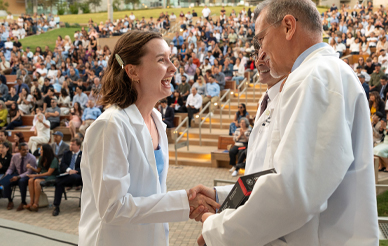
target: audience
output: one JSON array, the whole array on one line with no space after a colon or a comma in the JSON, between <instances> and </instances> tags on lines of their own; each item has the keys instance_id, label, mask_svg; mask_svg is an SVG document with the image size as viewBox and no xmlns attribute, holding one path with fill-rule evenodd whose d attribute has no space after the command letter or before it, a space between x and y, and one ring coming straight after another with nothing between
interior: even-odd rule
<instances>
[{"instance_id":1,"label":"audience","mask_svg":"<svg viewBox=\"0 0 388 246\"><path fill-rule=\"evenodd\" d=\"M0 128L1 130L3 126L4 127L7 124L8 110L4 102L0 100Z\"/></svg>"},{"instance_id":2,"label":"audience","mask_svg":"<svg viewBox=\"0 0 388 246\"><path fill-rule=\"evenodd\" d=\"M29 138L28 146L32 153L34 153L37 148L38 144L46 144L49 142L50 136L50 121L46 120L45 116L41 113L37 113L37 121L35 124L35 135L37 136L33 136Z\"/></svg>"},{"instance_id":3,"label":"audience","mask_svg":"<svg viewBox=\"0 0 388 246\"><path fill-rule=\"evenodd\" d=\"M81 139L77 138L72 138L70 142L69 150L63 153L63 157L60 164L60 171L63 175L65 173L69 174L60 177L56 179L55 188L55 192L54 203L53 203L55 207L52 213L53 216L57 216L60 211L59 207L61 202L62 197L65 187L77 186L82 185L82 181L80 165L81 161L82 154L81 147Z\"/></svg>"},{"instance_id":4,"label":"audience","mask_svg":"<svg viewBox=\"0 0 388 246\"><path fill-rule=\"evenodd\" d=\"M197 90L196 87L192 87L191 90L192 93L188 96L186 104L186 106L188 113L189 123L189 127L191 127L191 123L194 114L198 113L202 105L202 99L201 95L197 94Z\"/></svg>"},{"instance_id":5,"label":"audience","mask_svg":"<svg viewBox=\"0 0 388 246\"><path fill-rule=\"evenodd\" d=\"M18 104L15 102L14 101L11 105L10 109L8 111L8 115L10 119L10 123L7 126L5 130L12 130L16 127L21 126L23 125L21 117L23 116L23 112L18 108Z\"/></svg>"},{"instance_id":6,"label":"audience","mask_svg":"<svg viewBox=\"0 0 388 246\"><path fill-rule=\"evenodd\" d=\"M232 175L233 177L237 176L238 172L238 169L236 169L236 157L247 148L248 144L248 142L251 131L248 118L242 117L240 120L239 129L238 127L234 133L234 138L235 144L230 148L229 153L230 161L229 163L232 167L231 171L233 171Z\"/></svg>"},{"instance_id":7,"label":"audience","mask_svg":"<svg viewBox=\"0 0 388 246\"><path fill-rule=\"evenodd\" d=\"M14 135L13 139L14 139L15 146L14 148L14 152L12 153L16 153L19 152L20 144L22 143L26 143L25 138L24 140L24 136L22 132L16 132Z\"/></svg>"},{"instance_id":8,"label":"audience","mask_svg":"<svg viewBox=\"0 0 388 246\"><path fill-rule=\"evenodd\" d=\"M210 100L211 102L210 107L210 111L213 112L215 108L215 103L219 103L218 102L220 98L220 87L216 81L213 75L210 75L209 81L206 86L206 95L203 99L203 102L202 102L205 106Z\"/></svg>"},{"instance_id":9,"label":"audience","mask_svg":"<svg viewBox=\"0 0 388 246\"><path fill-rule=\"evenodd\" d=\"M52 149L55 155L58 159L60 162L65 152L69 150L69 145L63 141L63 133L59 131L57 131L53 133L54 143L51 144Z\"/></svg>"},{"instance_id":10,"label":"audience","mask_svg":"<svg viewBox=\"0 0 388 246\"><path fill-rule=\"evenodd\" d=\"M2 178L8 169L9 168L12 156L12 154L8 151L10 150L10 146L8 143L4 142L2 143L0 143L0 179Z\"/></svg>"},{"instance_id":11,"label":"audience","mask_svg":"<svg viewBox=\"0 0 388 246\"><path fill-rule=\"evenodd\" d=\"M38 174L30 174L26 175L29 177L28 183L30 198L30 203L22 208L35 212L37 212L39 208L39 200L41 191L41 187L40 183L43 181L55 180L57 175L59 175L59 162L52 149L49 144L43 144L40 150L40 156L38 160L38 165L37 167L27 164L27 168L33 172Z\"/></svg>"},{"instance_id":12,"label":"audience","mask_svg":"<svg viewBox=\"0 0 388 246\"><path fill-rule=\"evenodd\" d=\"M239 126L240 128L240 124L241 118L247 118L249 121L250 117L249 114L246 109L246 105L244 103L240 103L242 104L238 105L238 110L235 115L234 118L233 122L230 124L229 131L229 135L231 135L231 137Z\"/></svg>"},{"instance_id":13,"label":"audience","mask_svg":"<svg viewBox=\"0 0 388 246\"><path fill-rule=\"evenodd\" d=\"M24 209L23 205L27 205L26 200L27 189L29 177L26 175L32 174L32 168L36 168L36 158L30 153L27 151L29 150L27 144L21 142L20 146L19 153L15 153L12 157L10 165L6 173L0 181L0 185L3 186L4 195L8 200L7 210L13 210L14 205L11 192L11 188L16 185L19 186L21 197L21 204L18 206L17 211L20 211Z\"/></svg>"},{"instance_id":14,"label":"audience","mask_svg":"<svg viewBox=\"0 0 388 246\"><path fill-rule=\"evenodd\" d=\"M57 99L52 97L51 102L50 108L49 106L46 110L45 116L46 118L50 123L50 128L51 130L59 126L60 124L60 109L57 105Z\"/></svg>"},{"instance_id":15,"label":"audience","mask_svg":"<svg viewBox=\"0 0 388 246\"><path fill-rule=\"evenodd\" d=\"M8 142L7 136L8 138L8 132L4 130L1 130L0 133L0 143L7 143L9 146L9 153L11 154L13 153L12 148L13 150L12 144L9 140Z\"/></svg>"},{"instance_id":16,"label":"audience","mask_svg":"<svg viewBox=\"0 0 388 246\"><path fill-rule=\"evenodd\" d=\"M90 100L89 100L87 104L88 107L86 108L85 109L82 116L82 123L79 129L80 132L84 135L85 135L86 130L101 114L101 112L99 108L95 107L95 105L94 101Z\"/></svg>"},{"instance_id":17,"label":"audience","mask_svg":"<svg viewBox=\"0 0 388 246\"><path fill-rule=\"evenodd\" d=\"M174 109L168 106L167 101L166 99L162 99L160 103L161 103L159 108L160 114L161 112L163 122L167 125L167 128L173 128L174 126Z\"/></svg>"}]
</instances>

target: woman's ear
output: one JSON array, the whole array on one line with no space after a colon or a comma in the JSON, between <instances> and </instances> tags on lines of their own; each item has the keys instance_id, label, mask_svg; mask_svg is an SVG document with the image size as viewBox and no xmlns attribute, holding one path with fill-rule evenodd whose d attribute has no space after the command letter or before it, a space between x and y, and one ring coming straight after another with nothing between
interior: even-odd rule
<instances>
[{"instance_id":1,"label":"woman's ear","mask_svg":"<svg viewBox=\"0 0 388 246\"><path fill-rule=\"evenodd\" d=\"M135 81L139 80L138 75L136 71L136 67L133 65L129 64L124 67L125 71L130 79L133 81Z\"/></svg>"}]
</instances>

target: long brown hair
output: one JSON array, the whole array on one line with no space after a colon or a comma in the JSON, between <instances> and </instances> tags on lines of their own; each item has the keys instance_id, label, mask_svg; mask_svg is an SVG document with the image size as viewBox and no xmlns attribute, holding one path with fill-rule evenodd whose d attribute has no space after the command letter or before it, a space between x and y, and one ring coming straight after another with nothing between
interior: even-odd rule
<instances>
[{"instance_id":1,"label":"long brown hair","mask_svg":"<svg viewBox=\"0 0 388 246\"><path fill-rule=\"evenodd\" d=\"M373 95L375 99L375 101L373 102L374 101L369 100L369 108L372 108L373 104L375 102L376 107L376 111L379 111L379 107L381 100L382 102L380 95L377 91L372 91L371 93L370 91L370 96Z\"/></svg>"},{"instance_id":2,"label":"long brown hair","mask_svg":"<svg viewBox=\"0 0 388 246\"><path fill-rule=\"evenodd\" d=\"M105 107L115 104L121 108L125 108L136 102L138 95L134 85L134 81L131 80L125 71L118 62L115 57L116 53L119 55L124 63L124 66L128 64L137 65L141 64L141 59L146 53L145 44L151 40L156 38L163 39L160 33L148 31L138 31L134 30L126 33L118 40L115 46L114 51L109 58L107 70L104 75L101 82L102 86L100 94L99 104Z\"/></svg>"}]
</instances>

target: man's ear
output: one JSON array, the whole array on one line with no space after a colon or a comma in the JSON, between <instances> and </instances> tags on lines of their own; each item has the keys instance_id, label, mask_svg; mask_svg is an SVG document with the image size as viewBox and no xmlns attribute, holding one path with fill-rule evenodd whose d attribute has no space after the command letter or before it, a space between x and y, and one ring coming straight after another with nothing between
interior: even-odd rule
<instances>
[{"instance_id":1,"label":"man's ear","mask_svg":"<svg viewBox=\"0 0 388 246\"><path fill-rule=\"evenodd\" d=\"M296 31L296 22L297 22L294 16L290 15L286 15L283 19L282 24L284 28L286 37L287 40L291 40L293 37Z\"/></svg>"}]
</instances>

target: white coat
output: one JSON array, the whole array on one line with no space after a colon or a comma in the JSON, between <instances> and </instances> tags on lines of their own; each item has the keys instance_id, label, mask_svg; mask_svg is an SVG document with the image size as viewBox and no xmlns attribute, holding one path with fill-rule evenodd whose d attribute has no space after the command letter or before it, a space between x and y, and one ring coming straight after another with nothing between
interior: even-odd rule
<instances>
[{"instance_id":1,"label":"white coat","mask_svg":"<svg viewBox=\"0 0 388 246\"><path fill-rule=\"evenodd\" d=\"M169 163L167 138L165 132L166 125L162 121L160 113L154 108L152 115L159 133L159 142L162 149L165 164L161 177L161 186L159 180L151 137L142 117L138 109L134 104L124 109L113 106L107 109L88 129L86 133L81 164L83 183L81 214L79 229L79 246L86 246L99 245L168 246L168 222L184 221L189 219L189 205L186 190L166 192L166 179Z\"/></svg>"},{"instance_id":2,"label":"white coat","mask_svg":"<svg viewBox=\"0 0 388 246\"><path fill-rule=\"evenodd\" d=\"M235 210L229 209L208 218L203 225L203 236L208 246L281 245L305 246L322 245L377 246L379 242L373 164L372 138L368 107L363 88L351 68L342 61L331 47L324 47L312 52L297 69L290 74L281 93L272 125L272 131L264 165L264 169L275 167L277 173L264 176L259 178L249 199L245 205Z\"/></svg>"}]
</instances>

